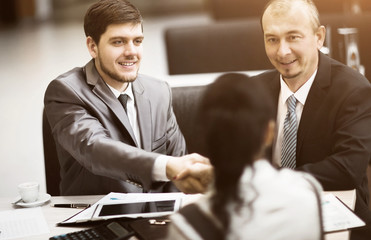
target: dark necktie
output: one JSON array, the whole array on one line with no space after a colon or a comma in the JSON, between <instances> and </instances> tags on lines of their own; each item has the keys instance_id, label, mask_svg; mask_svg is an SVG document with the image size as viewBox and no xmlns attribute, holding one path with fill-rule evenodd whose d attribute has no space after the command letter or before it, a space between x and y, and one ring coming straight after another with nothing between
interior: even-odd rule
<instances>
[{"instance_id":1,"label":"dark necktie","mask_svg":"<svg viewBox=\"0 0 371 240\"><path fill-rule=\"evenodd\" d=\"M284 123L283 130L283 141L282 146L281 159L282 167L285 167L294 169L296 166L296 151L297 133L297 129L296 106L296 98L292 94L287 100L287 114Z\"/></svg>"},{"instance_id":2,"label":"dark necktie","mask_svg":"<svg viewBox=\"0 0 371 240\"><path fill-rule=\"evenodd\" d=\"M120 94L120 97L119 95L118 99L122 105L126 113L127 113L127 103L129 96L126 94Z\"/></svg>"}]
</instances>

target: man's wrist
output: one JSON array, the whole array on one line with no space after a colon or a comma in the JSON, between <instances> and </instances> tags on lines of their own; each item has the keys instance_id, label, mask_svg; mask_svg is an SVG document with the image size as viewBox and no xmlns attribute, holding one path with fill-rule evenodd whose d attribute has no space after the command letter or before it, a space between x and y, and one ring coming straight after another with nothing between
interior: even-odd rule
<instances>
[{"instance_id":1,"label":"man's wrist","mask_svg":"<svg viewBox=\"0 0 371 240\"><path fill-rule=\"evenodd\" d=\"M160 155L160 156L156 158L154 165L152 175L153 173L153 179L156 181L164 181L162 182L169 181L169 180L167 176L167 164L170 158L173 158L170 156L164 155Z\"/></svg>"}]
</instances>

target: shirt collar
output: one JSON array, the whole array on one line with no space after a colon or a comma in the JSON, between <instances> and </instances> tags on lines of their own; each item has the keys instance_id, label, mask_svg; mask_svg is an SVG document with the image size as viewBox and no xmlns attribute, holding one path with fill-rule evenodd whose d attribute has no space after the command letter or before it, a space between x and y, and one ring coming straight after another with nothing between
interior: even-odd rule
<instances>
[{"instance_id":1,"label":"shirt collar","mask_svg":"<svg viewBox=\"0 0 371 240\"><path fill-rule=\"evenodd\" d=\"M318 69L316 69L316 70L304 85L302 86L294 93L291 91L283 79L281 74L280 76L281 94L283 103L285 103L288 98L289 98L293 93L295 97L303 106L305 103L310 89L312 85L316 75Z\"/></svg>"},{"instance_id":2,"label":"shirt collar","mask_svg":"<svg viewBox=\"0 0 371 240\"><path fill-rule=\"evenodd\" d=\"M128 95L130 99L134 100L134 98L132 88L132 83L128 83L128 87L123 92L119 92L119 91L112 87L108 84L107 85L113 93L117 99L121 94L126 94Z\"/></svg>"}]
</instances>

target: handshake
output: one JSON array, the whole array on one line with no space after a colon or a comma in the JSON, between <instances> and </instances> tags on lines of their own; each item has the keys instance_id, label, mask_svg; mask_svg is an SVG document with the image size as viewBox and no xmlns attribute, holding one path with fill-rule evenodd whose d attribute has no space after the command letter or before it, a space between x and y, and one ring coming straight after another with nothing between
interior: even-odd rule
<instances>
[{"instance_id":1,"label":"handshake","mask_svg":"<svg viewBox=\"0 0 371 240\"><path fill-rule=\"evenodd\" d=\"M202 193L206 192L207 189L213 178L213 169L210 163L209 159L195 153L187 155L181 157L171 158L168 162L166 168L167 177L172 181L179 190L187 194Z\"/></svg>"}]
</instances>

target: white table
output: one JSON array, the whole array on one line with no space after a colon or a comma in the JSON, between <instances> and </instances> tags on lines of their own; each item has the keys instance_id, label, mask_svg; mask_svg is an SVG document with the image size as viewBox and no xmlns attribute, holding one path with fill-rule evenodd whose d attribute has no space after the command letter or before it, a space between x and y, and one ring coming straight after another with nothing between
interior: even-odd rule
<instances>
[{"instance_id":1,"label":"white table","mask_svg":"<svg viewBox=\"0 0 371 240\"><path fill-rule=\"evenodd\" d=\"M76 231L83 229L82 227L64 227L56 226L57 223L62 221L79 212L82 209L66 208L61 208L51 207L51 204L62 203L88 203L92 204L99 200L104 195L96 195L92 196L64 196L52 197L50 201L41 207L43 213L50 230L50 233L36 236L27 237L28 240L42 240L48 239L53 236ZM330 192L337 196L346 204L352 209L354 209L355 203L355 199L356 195L354 190L350 191ZM344 231L342 232L327 234L325 238L327 240L349 240L349 231ZM16 208L10 203L15 199L11 198L2 197L0 200L0 211L10 210Z\"/></svg>"},{"instance_id":2,"label":"white table","mask_svg":"<svg viewBox=\"0 0 371 240\"><path fill-rule=\"evenodd\" d=\"M215 73L207 73L191 74L169 75L164 77L164 80L168 82L171 87L180 87L195 86L206 85L211 83L214 82L217 78L223 74L228 73L226 72L217 72ZM237 73L242 73L247 75L249 76L253 76L261 73L265 71L266 70L258 70L254 71L240 71Z\"/></svg>"}]
</instances>

